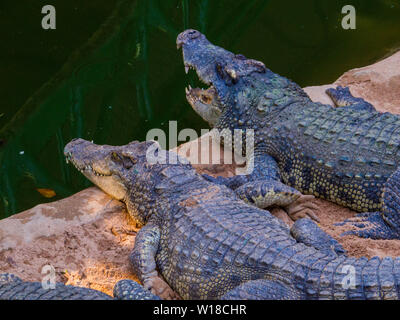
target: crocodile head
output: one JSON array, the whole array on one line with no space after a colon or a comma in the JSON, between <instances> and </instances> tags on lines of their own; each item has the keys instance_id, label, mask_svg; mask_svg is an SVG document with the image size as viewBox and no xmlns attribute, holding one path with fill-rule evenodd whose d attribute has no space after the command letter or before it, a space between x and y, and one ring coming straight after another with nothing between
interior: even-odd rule
<instances>
[{"instance_id":1,"label":"crocodile head","mask_svg":"<svg viewBox=\"0 0 400 320\"><path fill-rule=\"evenodd\" d=\"M146 212L141 212L137 210L129 210L128 203L132 196L132 190L135 190L135 185L141 184L140 192L147 191L150 187L140 180L144 175L147 165L146 153L150 145L154 145L155 141L143 142L137 142L135 141L123 146L97 145L83 139L74 139L65 146L64 153L67 162L71 162L84 176L105 192L117 199L126 202L128 207L129 212L140 225L144 224L147 219Z\"/></svg>"},{"instance_id":2,"label":"crocodile head","mask_svg":"<svg viewBox=\"0 0 400 320\"><path fill-rule=\"evenodd\" d=\"M246 123L246 120L254 120L254 114L258 112L262 117L282 105L287 105L290 97L305 96L301 88L289 80L268 70L262 62L247 58L240 54L235 54L213 44L199 31L190 29L179 34L176 41L178 49L182 47L184 64L186 73L191 69L195 70L199 79L209 88L205 89L186 87L186 98L196 112L213 127L229 127L234 128L243 127L240 123ZM255 121L248 121L249 124Z\"/></svg>"}]
</instances>

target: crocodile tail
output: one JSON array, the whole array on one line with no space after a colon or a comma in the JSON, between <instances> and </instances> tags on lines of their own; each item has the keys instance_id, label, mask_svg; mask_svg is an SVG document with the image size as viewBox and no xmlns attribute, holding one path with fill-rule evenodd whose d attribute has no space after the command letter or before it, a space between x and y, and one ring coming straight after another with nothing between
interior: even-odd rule
<instances>
[{"instance_id":1,"label":"crocodile tail","mask_svg":"<svg viewBox=\"0 0 400 320\"><path fill-rule=\"evenodd\" d=\"M296 289L303 293L303 299L341 299L359 300L370 299L400 300L400 257L393 258L389 257L382 258L376 257L369 259L364 257L360 258L332 255L325 255L313 249L314 254L309 255L310 251L307 249L296 258L292 259L292 280Z\"/></svg>"},{"instance_id":2,"label":"crocodile tail","mask_svg":"<svg viewBox=\"0 0 400 320\"><path fill-rule=\"evenodd\" d=\"M41 282L30 282L24 281L12 274L5 273L0 275L0 300L107 300L112 299L112 297L102 292L92 289L67 285L60 283L56 283L53 287L45 288Z\"/></svg>"}]
</instances>

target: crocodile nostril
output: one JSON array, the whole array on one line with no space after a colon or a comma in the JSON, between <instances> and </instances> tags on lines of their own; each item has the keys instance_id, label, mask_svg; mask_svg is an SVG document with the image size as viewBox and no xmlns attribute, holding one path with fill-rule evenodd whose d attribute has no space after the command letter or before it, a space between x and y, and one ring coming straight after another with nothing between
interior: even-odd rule
<instances>
[{"instance_id":1,"label":"crocodile nostril","mask_svg":"<svg viewBox=\"0 0 400 320\"><path fill-rule=\"evenodd\" d=\"M201 34L199 31L192 29L188 29L179 34L176 41L178 49L189 40L192 40L197 38L201 36Z\"/></svg>"},{"instance_id":2,"label":"crocodile nostril","mask_svg":"<svg viewBox=\"0 0 400 320\"><path fill-rule=\"evenodd\" d=\"M200 32L196 30L189 30L187 33L190 38L193 39L197 38L200 34Z\"/></svg>"}]
</instances>

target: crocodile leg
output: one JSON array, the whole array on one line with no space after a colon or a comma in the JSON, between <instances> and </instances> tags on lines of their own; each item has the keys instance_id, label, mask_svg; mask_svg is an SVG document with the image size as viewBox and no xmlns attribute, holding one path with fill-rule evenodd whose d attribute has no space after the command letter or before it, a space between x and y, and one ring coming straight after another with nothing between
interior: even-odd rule
<instances>
[{"instance_id":1,"label":"crocodile leg","mask_svg":"<svg viewBox=\"0 0 400 320\"><path fill-rule=\"evenodd\" d=\"M337 225L351 224L357 228L357 230L344 232L343 235L352 234L365 238L378 239L400 239L400 167L389 177L384 186L382 196L382 212L371 212L361 213L352 218L340 223L337 223Z\"/></svg>"},{"instance_id":2,"label":"crocodile leg","mask_svg":"<svg viewBox=\"0 0 400 320\"><path fill-rule=\"evenodd\" d=\"M253 182L249 182L236 189L235 191L239 198L248 203L264 209L273 206L278 206L283 207L293 221L303 218L308 217L314 220L319 221L318 217L313 212L319 209L314 203L309 200L314 200L314 196L310 195L303 195L295 189L286 185L279 181L270 179L268 180L258 180Z\"/></svg>"},{"instance_id":3,"label":"crocodile leg","mask_svg":"<svg viewBox=\"0 0 400 320\"><path fill-rule=\"evenodd\" d=\"M179 298L164 280L158 276L158 272L156 270L156 263L155 258L159 245L161 231L158 226L150 222L140 229L135 240L135 245L130 257L130 261L135 273L143 284L143 286L154 294L159 296L163 299L177 299Z\"/></svg>"},{"instance_id":4,"label":"crocodile leg","mask_svg":"<svg viewBox=\"0 0 400 320\"><path fill-rule=\"evenodd\" d=\"M280 281L276 280L275 281L263 279L259 279L246 282L228 292L223 296L222 295L221 300L298 300L301 298L301 294L297 290L293 289L289 286Z\"/></svg>"},{"instance_id":5,"label":"crocodile leg","mask_svg":"<svg viewBox=\"0 0 400 320\"><path fill-rule=\"evenodd\" d=\"M304 218L296 221L290 230L291 235L298 241L315 248L327 254L343 255L345 251L341 245L336 240L321 229L316 223L309 219Z\"/></svg>"},{"instance_id":6,"label":"crocodile leg","mask_svg":"<svg viewBox=\"0 0 400 320\"><path fill-rule=\"evenodd\" d=\"M113 295L115 299L122 300L160 300L160 297L153 294L148 290L144 290L142 286L138 282L131 280L125 279L117 282L113 289Z\"/></svg>"},{"instance_id":7,"label":"crocodile leg","mask_svg":"<svg viewBox=\"0 0 400 320\"><path fill-rule=\"evenodd\" d=\"M377 110L369 103L361 98L354 97L351 93L348 87L344 87L338 86L336 89L330 88L326 90L326 92L332 100L337 107L347 107L353 109L353 110L366 111L372 112Z\"/></svg>"},{"instance_id":8,"label":"crocodile leg","mask_svg":"<svg viewBox=\"0 0 400 320\"><path fill-rule=\"evenodd\" d=\"M301 218L309 217L319 222L318 218L313 212L318 209L311 201L315 198L311 195L303 195L295 189L283 184L280 180L279 168L275 160L270 156L256 151L253 163L253 169L251 173L247 175L238 175L231 177L212 177L207 175L203 175L204 178L214 183L225 185L234 190L239 197L246 202L264 209L273 206L279 206L284 208L288 214L294 221Z\"/></svg>"}]
</instances>

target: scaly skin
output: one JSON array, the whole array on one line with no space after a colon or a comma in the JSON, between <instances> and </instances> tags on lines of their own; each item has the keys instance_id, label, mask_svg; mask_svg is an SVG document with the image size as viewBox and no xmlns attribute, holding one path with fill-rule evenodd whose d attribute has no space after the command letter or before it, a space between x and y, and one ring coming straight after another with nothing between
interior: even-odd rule
<instances>
[{"instance_id":1,"label":"scaly skin","mask_svg":"<svg viewBox=\"0 0 400 320\"><path fill-rule=\"evenodd\" d=\"M186 89L187 99L197 113L218 130L253 129L255 133L254 149L255 171L246 177L207 179L235 188L247 183L248 190L266 179L270 184L282 182L304 194L314 195L360 212L371 212L350 220L358 228L354 233L360 236L378 239L400 239L400 207L397 194L400 156L400 117L394 114L377 112L373 106L362 99L353 97L348 88L329 89L327 92L335 103L336 107L313 102L297 84L268 70L263 63L234 54L210 43L203 34L195 30L186 30L177 37L177 47L182 49L185 69L195 69L200 79L211 87L206 90L195 88ZM274 167L278 168L274 175L263 173L263 167ZM254 194L260 198L260 194L255 189Z\"/></svg>"},{"instance_id":2,"label":"scaly skin","mask_svg":"<svg viewBox=\"0 0 400 320\"><path fill-rule=\"evenodd\" d=\"M41 282L35 282L23 281L18 277L12 274L4 273L0 275L0 300L111 300L112 297L102 292L92 289L67 285L62 284L64 283L56 283L55 287L44 289ZM123 300L159 300L159 298L151 293L136 282L131 280L120 280L114 287L114 299Z\"/></svg>"},{"instance_id":3,"label":"scaly skin","mask_svg":"<svg viewBox=\"0 0 400 320\"><path fill-rule=\"evenodd\" d=\"M41 282L26 282L22 280L14 275L5 273L6 274L0 274L0 300L108 300L112 298L106 294L96 290L85 288L66 285L61 283L57 283L54 289L44 289Z\"/></svg>"},{"instance_id":4,"label":"scaly skin","mask_svg":"<svg viewBox=\"0 0 400 320\"><path fill-rule=\"evenodd\" d=\"M292 234L286 225L267 211L245 203L230 189L225 186L209 182L200 176L191 166L179 157L177 164L171 164L176 154L161 150L156 142L132 143L125 146L102 146L80 139L75 139L66 146L64 152L68 161L72 162L78 170L107 193L125 202L130 215L143 226L138 233L130 259L134 271L146 288L164 298L176 298L174 291L183 299L249 298L254 299L399 299L400 259L387 258L383 259L349 258L342 254L342 250L332 238L325 234L309 219L304 219L305 223L298 222ZM345 286L349 268L354 272L353 286ZM310 231L317 237L307 237ZM158 163L150 160L159 159ZM326 247L327 242L332 249Z\"/></svg>"}]
</instances>

